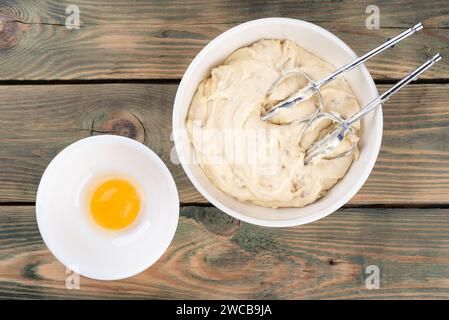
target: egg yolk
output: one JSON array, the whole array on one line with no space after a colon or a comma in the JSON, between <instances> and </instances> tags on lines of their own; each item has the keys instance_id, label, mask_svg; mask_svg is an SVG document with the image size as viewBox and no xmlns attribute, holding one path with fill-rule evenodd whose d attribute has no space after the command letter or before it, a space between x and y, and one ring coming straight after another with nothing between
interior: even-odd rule
<instances>
[{"instance_id":1,"label":"egg yolk","mask_svg":"<svg viewBox=\"0 0 449 320\"><path fill-rule=\"evenodd\" d=\"M101 184L93 193L90 204L91 214L97 224L105 228L115 230L124 228L130 225L136 218L140 210L141 203L139 195L135 187L125 180L119 179L111 179Z\"/></svg>"}]
</instances>

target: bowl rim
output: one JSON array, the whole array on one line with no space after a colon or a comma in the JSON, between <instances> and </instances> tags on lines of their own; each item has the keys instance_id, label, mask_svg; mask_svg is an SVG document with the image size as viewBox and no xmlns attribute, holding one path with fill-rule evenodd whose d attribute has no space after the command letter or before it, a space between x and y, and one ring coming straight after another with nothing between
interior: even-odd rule
<instances>
[{"instance_id":1,"label":"bowl rim","mask_svg":"<svg viewBox=\"0 0 449 320\"><path fill-rule=\"evenodd\" d=\"M225 213L239 220L256 225L267 227L292 227L312 222L323 218L336 211L350 200L361 188L368 178L376 162L381 146L383 131L383 124L382 105L379 105L374 114L375 120L373 125L375 129L374 150L371 154L364 168L361 172L357 181L346 195L336 202L322 210L306 216L280 220L269 220L246 215L230 208L212 196L200 183L196 178L190 169L188 164L183 161L184 157L184 150L181 146L182 142L177 134L173 134L173 138L176 151L182 167L189 179L198 191L213 205ZM195 57L186 70L182 78L178 87L173 106L172 123L172 131L177 130L176 124L178 120L181 107L181 97L184 92L184 87L190 77L209 50L222 40L222 38L234 33L241 32L246 28L261 24L283 24L292 23L310 28L322 34L330 39L354 59L358 57L354 51L344 42L331 32L313 23L298 19L277 17L271 17L252 20L235 26L222 33L209 42ZM378 95L377 88L366 66L363 64L358 67L363 76L368 82L369 88L374 94ZM219 189L215 187L218 191L223 192Z\"/></svg>"},{"instance_id":2,"label":"bowl rim","mask_svg":"<svg viewBox=\"0 0 449 320\"><path fill-rule=\"evenodd\" d=\"M138 268L131 268L127 271L110 277L104 276L99 276L98 273L92 273L73 270L85 277L96 280L104 281L125 279L138 274L144 271L158 261L167 250L173 240L179 221L179 212L180 208L178 191L173 177L165 164L155 152L145 145L132 139L126 137L108 134L87 137L74 142L64 148L50 161L43 174L39 183L36 195L35 214L39 232L45 244L49 250L62 264L68 268L70 267L67 256L57 253L53 245L48 239L46 235L41 217L43 215L41 207L41 202L44 186L50 178L50 168L69 152L80 145L93 142L108 141L128 143L138 150L148 155L167 179L167 182L172 192L171 198L177 199L174 209L172 213L174 215L175 221L168 231L170 240L163 243L158 250L159 253L157 258L149 259Z\"/></svg>"}]
</instances>

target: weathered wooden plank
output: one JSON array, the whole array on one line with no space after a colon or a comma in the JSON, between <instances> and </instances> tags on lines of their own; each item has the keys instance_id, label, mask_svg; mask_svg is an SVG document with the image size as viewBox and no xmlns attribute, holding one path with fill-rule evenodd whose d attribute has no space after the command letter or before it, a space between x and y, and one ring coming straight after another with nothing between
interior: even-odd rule
<instances>
[{"instance_id":1,"label":"weathered wooden plank","mask_svg":"<svg viewBox=\"0 0 449 320\"><path fill-rule=\"evenodd\" d=\"M77 140L94 134L109 133L125 135L143 142L159 154L175 177L182 203L206 202L189 182L180 165L174 163L169 159L174 143L170 140L172 105L177 85L143 84L109 84L105 85L58 85L28 86L0 86L0 202L33 202L41 175L52 158L67 145ZM374 170L364 187L350 202L350 204L449 204L449 139L448 84L433 85L411 85L390 100L384 108L385 122L382 149ZM381 85L378 90L383 91L389 86Z\"/></svg>"},{"instance_id":2,"label":"weathered wooden plank","mask_svg":"<svg viewBox=\"0 0 449 320\"><path fill-rule=\"evenodd\" d=\"M75 85L53 86L1 86L0 90L2 115L0 119L0 161L2 169L0 175L1 201L33 201L38 183L45 167L54 156L67 145L79 139L92 135L106 133L114 133L130 137L144 143L158 153L174 175L182 195L181 201L195 201L201 198L190 183L179 165L174 165L170 160L170 150L173 144L170 140L171 128L171 113L176 85L136 85Z\"/></svg>"},{"instance_id":3,"label":"weathered wooden plank","mask_svg":"<svg viewBox=\"0 0 449 320\"><path fill-rule=\"evenodd\" d=\"M380 0L368 1L364 0L314 1L283 0L277 1L253 0L175 0L165 1L131 0L75 0L69 3L78 6L83 16L82 22L88 26L108 23L117 24L146 24L150 22L154 24L168 24L172 22L181 22L188 25L207 24L234 24L258 18L261 14L272 17L287 15L308 16L310 21L317 22L340 22L364 25L368 15L366 11L369 5L375 5L379 7L381 18L381 24L386 27L404 27L416 21L417 15L430 27L437 28L449 27L448 14L448 7L440 0L430 0L425 3L415 0L398 0L393 3L387 0ZM55 0L2 0L3 6L14 11L18 20L34 23L42 22L64 24L66 19L65 9L69 4ZM114 20L110 18L121 18Z\"/></svg>"},{"instance_id":4,"label":"weathered wooden plank","mask_svg":"<svg viewBox=\"0 0 449 320\"><path fill-rule=\"evenodd\" d=\"M329 29L344 40L360 55L400 30L422 20L426 27L424 31L369 62L368 66L376 79L398 79L433 53L439 51L445 56L449 56L448 38L449 14L447 6L439 0L419 1L325 1L227 1L223 0L171 1L122 0L112 1L73 0L69 3L79 5L80 10L81 26L79 30L68 30L65 26L67 4L56 0L4 0L0 4L0 80L109 79L179 79L194 56L212 39L234 25L257 18L277 16L296 18L314 22ZM369 30L365 27L366 7L375 4L380 8L381 30ZM443 60L422 77L429 79L447 79L449 72L449 62Z\"/></svg>"},{"instance_id":5,"label":"weathered wooden plank","mask_svg":"<svg viewBox=\"0 0 449 320\"><path fill-rule=\"evenodd\" d=\"M355 203L413 203L418 204L449 203L449 113L447 100L449 85L412 85L402 91L385 104L383 109L384 115L384 133L381 151L374 169L362 191L353 199ZM389 86L378 86L381 93Z\"/></svg>"},{"instance_id":6,"label":"weathered wooden plank","mask_svg":"<svg viewBox=\"0 0 449 320\"><path fill-rule=\"evenodd\" d=\"M449 298L449 209L344 209L320 221L296 228L274 229L258 227L239 222L213 208L186 207L181 210L182 214L176 235L169 249L157 263L139 275L125 280L111 282L95 281L81 277L79 290L68 290L65 286L65 268L47 250L40 237L35 220L34 207L0 207L0 297L17 298L171 298L194 299L358 299ZM367 276L366 267L374 264L380 268L380 290L367 290L365 284Z\"/></svg>"}]
</instances>

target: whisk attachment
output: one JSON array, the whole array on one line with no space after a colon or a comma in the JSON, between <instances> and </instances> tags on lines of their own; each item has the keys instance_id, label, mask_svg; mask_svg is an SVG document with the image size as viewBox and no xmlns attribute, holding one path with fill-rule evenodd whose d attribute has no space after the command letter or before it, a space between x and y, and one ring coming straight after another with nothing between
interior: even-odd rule
<instances>
[{"instance_id":1,"label":"whisk attachment","mask_svg":"<svg viewBox=\"0 0 449 320\"><path fill-rule=\"evenodd\" d=\"M384 102L388 100L391 96L412 81L435 64L443 57L438 53L420 66L380 96L373 100L359 111L348 119L344 120L340 116L330 113L323 112L316 115L316 117L308 121L301 135L299 142L301 144L308 131L314 126L316 122L322 119L328 119L332 121L334 126L327 134L319 138L308 147L305 151L304 163L307 164L317 161L322 158L333 159L345 156L350 154L355 150L356 142L353 143L351 148L337 155L333 154L336 149L345 138L348 133L353 134L354 130L352 124L364 117Z\"/></svg>"},{"instance_id":2,"label":"whisk attachment","mask_svg":"<svg viewBox=\"0 0 449 320\"><path fill-rule=\"evenodd\" d=\"M318 94L322 101L320 88L325 85L334 80L339 76L351 70L387 49L418 31L424 28L421 22L414 26L406 30L394 37L386 41L376 48L365 54L361 57L341 67L334 72L328 75L324 78L318 81L313 81L309 75L299 69L286 73L274 82L267 94L268 95L272 93L275 88L287 78L293 75L300 75L308 79L308 84L290 97L278 103L273 107L268 110L265 114L261 115L262 120L267 121L276 115L280 110L293 107L311 98L314 94ZM313 114L303 119L298 119L299 122L307 121L309 118L314 116ZM320 111L322 108L322 103L319 107ZM316 113L321 112L317 110Z\"/></svg>"},{"instance_id":3,"label":"whisk attachment","mask_svg":"<svg viewBox=\"0 0 449 320\"><path fill-rule=\"evenodd\" d=\"M270 88L267 92L267 96L270 96L276 88L277 88L282 84L288 79L292 77L301 77L305 79L308 84L307 86L301 89L295 94L272 107L260 118L265 121L272 118L274 116L284 108L289 108L303 101L312 98L316 94L318 98L318 103L316 107L316 111L312 114L305 118L299 121L300 122L306 121L322 111L323 107L323 99L320 90L315 85L314 81L308 74L303 71L299 69L295 69L284 73L272 84Z\"/></svg>"},{"instance_id":4,"label":"whisk attachment","mask_svg":"<svg viewBox=\"0 0 449 320\"><path fill-rule=\"evenodd\" d=\"M303 129L299 143L302 144L302 140L306 136L317 126L319 122L327 119L331 121L331 124L327 128L331 127L329 131L326 135L313 142L306 150L304 161L306 165L312 162L315 162L322 158L327 159L335 159L347 156L353 152L357 145L357 140L352 141L351 146L347 149L336 154L335 151L340 144L341 141L349 134L355 136L355 130L350 126L345 128L344 120L336 114L324 112L320 112L315 118L309 120Z\"/></svg>"}]
</instances>

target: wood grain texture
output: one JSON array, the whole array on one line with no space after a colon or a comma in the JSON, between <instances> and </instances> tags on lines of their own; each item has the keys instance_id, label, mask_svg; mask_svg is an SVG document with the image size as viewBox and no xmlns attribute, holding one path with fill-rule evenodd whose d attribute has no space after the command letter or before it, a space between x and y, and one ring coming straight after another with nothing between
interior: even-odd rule
<instances>
[{"instance_id":1,"label":"wood grain texture","mask_svg":"<svg viewBox=\"0 0 449 320\"><path fill-rule=\"evenodd\" d=\"M108 0L74 0L69 3L79 5L81 13L81 26L79 30L69 30L65 27L66 17L65 11L67 4L57 0L1 0L0 5L0 80L111 79L179 79L195 55L212 39L233 26L252 19L277 16L301 19L317 23L343 39L357 54L363 54L393 35L421 20L426 29L366 64L375 79L398 79L438 50L444 56L449 56L449 14L446 2L438 0L421 1L417 0L385 1L299 1L295 0L279 1L249 1L206 0L186 1ZM366 7L374 4L380 8L381 30L369 30L365 27ZM422 76L428 79L448 79L449 65L446 58Z\"/></svg>"},{"instance_id":2,"label":"wood grain texture","mask_svg":"<svg viewBox=\"0 0 449 320\"><path fill-rule=\"evenodd\" d=\"M131 298L234 299L375 299L411 299L449 298L449 210L445 209L344 209L317 222L300 227L278 229L258 227L239 222L213 208L184 207L176 235L169 249L158 262L141 274L122 281L102 282L81 277L79 290L69 290L65 288L66 270L46 248L40 237L35 220L34 207L13 207L0 207L0 297L27 299L34 298L97 298L116 299ZM366 290L365 283L367 275L365 271L368 265L377 265L380 270L380 290Z\"/></svg>"},{"instance_id":3,"label":"wood grain texture","mask_svg":"<svg viewBox=\"0 0 449 320\"><path fill-rule=\"evenodd\" d=\"M79 139L97 134L109 133L128 136L144 143L158 153L175 177L182 203L198 203L206 201L191 184L179 164L173 164L173 143L170 138L172 106L177 85L141 84L105 84L103 85L0 86L0 202L34 202L36 190L43 171L54 156L66 146ZM448 84L433 85L410 85L389 101L384 108L384 134L381 151L374 169L365 185L351 201L351 205L370 204L449 204L449 139ZM384 91L389 85L379 85L379 91Z\"/></svg>"}]
</instances>

